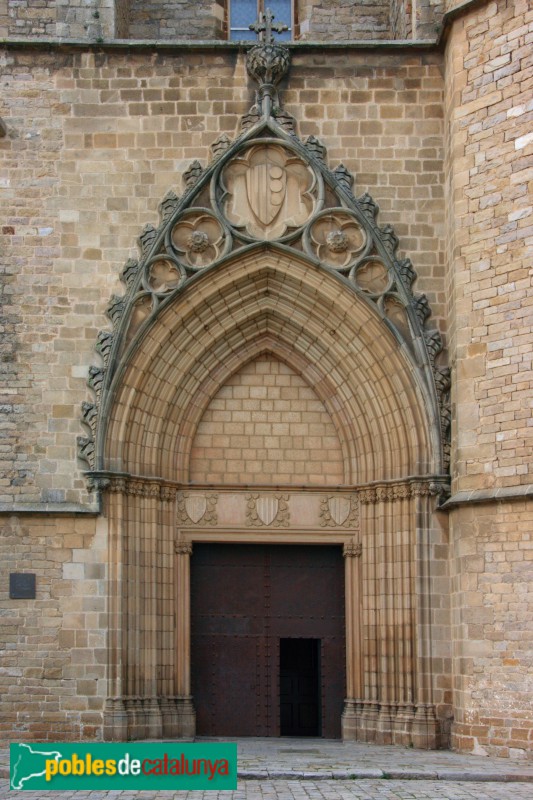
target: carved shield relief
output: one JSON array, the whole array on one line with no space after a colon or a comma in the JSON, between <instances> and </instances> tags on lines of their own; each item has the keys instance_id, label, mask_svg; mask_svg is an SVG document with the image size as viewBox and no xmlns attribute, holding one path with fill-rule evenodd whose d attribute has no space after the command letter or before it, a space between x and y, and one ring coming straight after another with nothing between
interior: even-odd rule
<instances>
[{"instance_id":1,"label":"carved shield relief","mask_svg":"<svg viewBox=\"0 0 533 800\"><path fill-rule=\"evenodd\" d=\"M243 229L250 237L271 240L281 238L291 230L299 228L311 217L317 206L315 187L316 177L311 168L287 148L276 144L257 144L251 146L226 166L221 177L223 192L223 212L232 226Z\"/></svg>"},{"instance_id":2,"label":"carved shield relief","mask_svg":"<svg viewBox=\"0 0 533 800\"><path fill-rule=\"evenodd\" d=\"M349 497L340 496L328 498L328 508L331 516L337 525L342 525L347 519L350 512L351 505Z\"/></svg>"},{"instance_id":3,"label":"carved shield relief","mask_svg":"<svg viewBox=\"0 0 533 800\"><path fill-rule=\"evenodd\" d=\"M268 159L268 154L266 160L248 169L245 174L247 193L247 197L250 207L260 222L266 227L272 223L278 214L285 199L287 184L287 173L285 169Z\"/></svg>"},{"instance_id":4,"label":"carved shield relief","mask_svg":"<svg viewBox=\"0 0 533 800\"><path fill-rule=\"evenodd\" d=\"M256 510L260 520L262 521L264 525L269 525L273 522L277 515L279 507L279 499L273 496L257 497L256 504Z\"/></svg>"},{"instance_id":5,"label":"carved shield relief","mask_svg":"<svg viewBox=\"0 0 533 800\"><path fill-rule=\"evenodd\" d=\"M207 498L203 495L195 495L197 494L185 497L185 508L189 517L193 523L197 523L202 519L207 509Z\"/></svg>"}]
</instances>

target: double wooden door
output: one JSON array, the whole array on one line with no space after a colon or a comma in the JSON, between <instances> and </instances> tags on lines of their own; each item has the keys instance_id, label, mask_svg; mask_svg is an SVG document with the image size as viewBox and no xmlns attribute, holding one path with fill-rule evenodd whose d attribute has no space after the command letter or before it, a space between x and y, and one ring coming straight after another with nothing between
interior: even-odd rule
<instances>
[{"instance_id":1,"label":"double wooden door","mask_svg":"<svg viewBox=\"0 0 533 800\"><path fill-rule=\"evenodd\" d=\"M196 710L198 734L212 736L277 736L282 735L340 737L345 684L344 572L341 548L328 546L196 544L193 551L191 570L191 666L193 698Z\"/></svg>"}]
</instances>

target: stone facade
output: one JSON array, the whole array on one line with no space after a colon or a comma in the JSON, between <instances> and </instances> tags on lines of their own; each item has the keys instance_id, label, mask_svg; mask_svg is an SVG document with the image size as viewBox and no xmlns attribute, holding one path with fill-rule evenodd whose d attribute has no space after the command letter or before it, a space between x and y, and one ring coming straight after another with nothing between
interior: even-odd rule
<instances>
[{"instance_id":1,"label":"stone facade","mask_svg":"<svg viewBox=\"0 0 533 800\"><path fill-rule=\"evenodd\" d=\"M182 39L212 39L225 38L225 10L223 0L197 0L197 2L180 2L165 0L147 3L140 0L133 0L129 3L128 16L128 25L125 31L125 38L138 39L159 39L163 40Z\"/></svg>"},{"instance_id":2,"label":"stone facade","mask_svg":"<svg viewBox=\"0 0 533 800\"><path fill-rule=\"evenodd\" d=\"M461 498L498 499L497 504L457 505L450 513L452 552L454 671L456 721L452 743L459 748L518 755L531 749L532 729L527 710L533 665L527 631L531 612L532 546L530 525L531 487L531 275L531 145L531 65L529 61L533 18L527 3L490 3L453 23L449 36L446 71L447 175L449 260L448 265L449 328L450 346L456 356L454 387L455 418L453 492Z\"/></svg>"},{"instance_id":3,"label":"stone facade","mask_svg":"<svg viewBox=\"0 0 533 800\"><path fill-rule=\"evenodd\" d=\"M2 55L2 115L8 134L0 140L0 188L3 198L1 472L1 732L4 739L68 739L189 734L193 726L184 649L175 660L174 635L186 637L187 595L174 596L174 575L186 586L193 542L233 539L246 530L249 542L321 542L326 533L345 548L349 660L345 736L444 747L524 758L533 752L531 632L531 275L531 62L532 15L525 0L447 6L426 3L356 4L302 1L297 11L303 45L292 44L292 67L279 86L283 110L294 118L296 135L321 139L314 152L332 170L343 161L336 186L353 173L355 197L371 194L379 207L379 225L391 224L416 272L416 296L426 295L432 329L438 330L448 350L433 357L452 366L451 498L446 502L429 459L435 437L408 352L393 345L394 316L384 332L364 303L354 308L325 269L310 268L304 252L251 258L233 253L230 265L188 287L132 357L108 408L109 434L102 458L113 476L99 474L88 492L85 463L75 460L82 402L90 428L93 398L85 383L91 367L107 360L106 339L95 357L97 334L119 321L125 289L118 276L128 258L140 258L136 240L146 224L156 226L185 186L193 160L206 168L241 131L240 123L256 100L241 47L224 44L224 8L210 2L188 27L187 4L166 3L0 3L0 29L13 39L70 38L83 43L42 48L7 42ZM7 591L9 572L36 572L37 600L11 600ZM442 45L358 45L345 39L436 40L443 29ZM263 514L282 501L276 524L256 524L257 501L265 494ZM169 40L167 45L140 49L111 41L114 37ZM390 622L417 644L416 659L387 630ZM170 45L178 37L215 40L197 49ZM122 616L140 620L140 603L147 621L125 631ZM122 569L139 596L120 590ZM391 648L379 658L371 643L384 641ZM133 556L122 559L126 540ZM167 587L155 599L152 586Z\"/></svg>"},{"instance_id":4,"label":"stone facade","mask_svg":"<svg viewBox=\"0 0 533 800\"><path fill-rule=\"evenodd\" d=\"M114 38L158 41L226 39L228 26L228 4L221 0L154 0L148 3L137 0L77 0L70 2L63 0L47 3L37 0L4 0L0 4L0 20L7 35L17 38L57 37L90 41L108 41ZM334 40L339 41L402 39L436 40L442 21L442 4L423 0L413 8L413 4L404 0L392 0L295 0L293 11L296 32L299 39L325 42Z\"/></svg>"}]
</instances>

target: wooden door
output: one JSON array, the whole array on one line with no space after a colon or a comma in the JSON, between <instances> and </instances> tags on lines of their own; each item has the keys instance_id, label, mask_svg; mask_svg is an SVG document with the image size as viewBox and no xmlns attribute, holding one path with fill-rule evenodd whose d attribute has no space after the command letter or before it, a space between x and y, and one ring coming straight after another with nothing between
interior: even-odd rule
<instances>
[{"instance_id":1,"label":"wooden door","mask_svg":"<svg viewBox=\"0 0 533 800\"><path fill-rule=\"evenodd\" d=\"M281 731L280 675L283 640L315 640L316 646L317 701L318 706L316 734L331 738L340 737L343 701L345 693L344 602L344 572L341 548L328 546L196 544L193 550L191 576L191 671L193 698L197 715L197 731L199 735L218 736L279 736Z\"/></svg>"}]
</instances>

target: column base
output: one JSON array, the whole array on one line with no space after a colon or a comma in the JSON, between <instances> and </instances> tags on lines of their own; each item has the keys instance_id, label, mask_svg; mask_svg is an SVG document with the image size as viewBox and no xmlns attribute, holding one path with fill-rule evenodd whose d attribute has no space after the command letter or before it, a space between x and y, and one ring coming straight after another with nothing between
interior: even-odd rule
<instances>
[{"instance_id":1,"label":"column base","mask_svg":"<svg viewBox=\"0 0 533 800\"><path fill-rule=\"evenodd\" d=\"M105 741L127 741L128 737L128 715L125 706L123 697L116 697L114 698L107 698L104 706L103 723L103 737Z\"/></svg>"},{"instance_id":2,"label":"column base","mask_svg":"<svg viewBox=\"0 0 533 800\"><path fill-rule=\"evenodd\" d=\"M184 739L193 739L196 732L196 718L194 706L191 697L161 697L161 708L163 719L163 733L165 737Z\"/></svg>"},{"instance_id":3,"label":"column base","mask_svg":"<svg viewBox=\"0 0 533 800\"><path fill-rule=\"evenodd\" d=\"M434 706L427 704L422 704L417 706L412 728L412 743L414 748L431 750L438 748L438 725L435 713Z\"/></svg>"},{"instance_id":4,"label":"column base","mask_svg":"<svg viewBox=\"0 0 533 800\"><path fill-rule=\"evenodd\" d=\"M194 739L196 726L195 712L191 697L154 697L127 696L106 699L104 714L104 741L127 741L144 739L183 738Z\"/></svg>"},{"instance_id":5,"label":"column base","mask_svg":"<svg viewBox=\"0 0 533 800\"><path fill-rule=\"evenodd\" d=\"M429 705L416 706L409 704L379 704L375 702L347 698L342 717L342 738L347 741L371 742L381 744L394 744L413 747L419 749L438 749L438 725L433 706Z\"/></svg>"}]
</instances>

